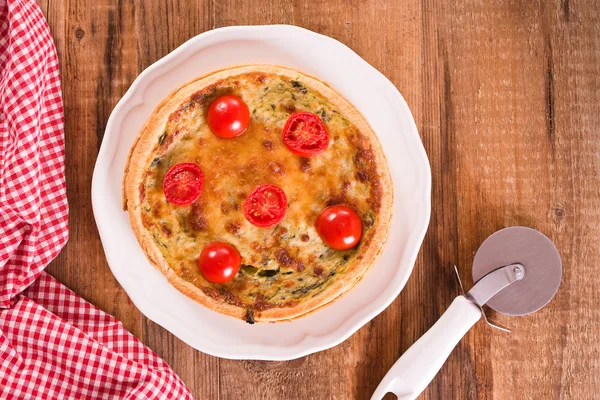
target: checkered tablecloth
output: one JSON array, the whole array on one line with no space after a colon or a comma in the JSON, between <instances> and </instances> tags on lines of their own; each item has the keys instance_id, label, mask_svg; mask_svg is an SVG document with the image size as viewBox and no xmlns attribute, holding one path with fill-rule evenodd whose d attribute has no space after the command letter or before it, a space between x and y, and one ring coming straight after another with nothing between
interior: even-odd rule
<instances>
[{"instance_id":1,"label":"checkered tablecloth","mask_svg":"<svg viewBox=\"0 0 600 400\"><path fill-rule=\"evenodd\" d=\"M0 0L0 399L90 399L101 398L154 399L192 399L189 391L167 364L126 330L119 321L90 304L43 271L48 264L60 251L68 239L68 209L64 171L63 113L57 55L47 23L34 0Z\"/></svg>"}]
</instances>

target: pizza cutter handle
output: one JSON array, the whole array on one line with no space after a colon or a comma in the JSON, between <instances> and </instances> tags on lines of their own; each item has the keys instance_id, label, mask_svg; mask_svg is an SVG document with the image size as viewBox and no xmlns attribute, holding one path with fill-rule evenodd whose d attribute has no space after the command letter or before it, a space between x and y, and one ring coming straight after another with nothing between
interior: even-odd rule
<instances>
[{"instance_id":1,"label":"pizza cutter handle","mask_svg":"<svg viewBox=\"0 0 600 400\"><path fill-rule=\"evenodd\" d=\"M386 393L391 392L395 394L399 400L411 400L416 398L428 385L440 369L456 345L473 325L481 318L482 313L478 306L463 296L458 296L437 322L416 342L408 349L392 367L377 388L370 400L381 400Z\"/></svg>"}]
</instances>

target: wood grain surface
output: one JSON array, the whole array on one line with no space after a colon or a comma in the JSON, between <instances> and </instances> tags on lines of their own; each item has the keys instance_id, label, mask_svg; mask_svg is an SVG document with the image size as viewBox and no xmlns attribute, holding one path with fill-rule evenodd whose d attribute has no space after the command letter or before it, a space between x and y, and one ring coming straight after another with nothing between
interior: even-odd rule
<instances>
[{"instance_id":1,"label":"wood grain surface","mask_svg":"<svg viewBox=\"0 0 600 400\"><path fill-rule=\"evenodd\" d=\"M514 330L509 335L480 323L467 333L421 399L600 399L600 3L577 0L527 1L441 0L348 0L180 1L38 0L49 22L60 55L66 124L67 180L70 209L70 242L47 270L92 303L122 320L125 326L172 366L197 399L367 399L395 360L435 322L459 292L451 265L457 264L464 281L470 286L470 267L476 249L485 238L499 228L524 224L542 231L556 243L565 266L561 289L550 305L533 315L513 318L491 314L492 319ZM109 114L137 75L148 66L196 34L221 26L274 23L294 24L330 36L347 45L391 79L405 97L413 113L431 163L433 178L431 223L411 278L397 300L385 311L342 344L329 350L290 362L225 361L194 350L143 316L132 304L108 268L93 218L90 194L92 172Z\"/></svg>"}]
</instances>

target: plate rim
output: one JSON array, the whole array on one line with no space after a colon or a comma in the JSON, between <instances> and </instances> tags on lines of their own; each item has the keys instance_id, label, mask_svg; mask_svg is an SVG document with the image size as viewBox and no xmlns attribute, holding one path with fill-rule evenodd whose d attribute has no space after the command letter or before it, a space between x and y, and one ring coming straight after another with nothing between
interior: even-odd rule
<instances>
[{"instance_id":1,"label":"plate rim","mask_svg":"<svg viewBox=\"0 0 600 400\"><path fill-rule=\"evenodd\" d=\"M333 38L297 26L277 24L279 25L232 26L206 31L189 39L171 52L150 65L139 74L113 109L107 123L95 165L92 180L92 205L94 216L105 255L112 274L142 314L167 330L190 346L203 352L218 357L233 359L272 360L277 361L294 359L331 348L341 343L387 308L397 297L405 285L412 272L425 235L428 228L431 214L431 172L430 165L413 116L404 98L390 80L346 45ZM126 107L140 92L139 87L146 83L146 88L152 81L152 73L157 70L185 55L186 50L201 42L216 36L223 36L222 40L230 39L251 30L256 31L266 30L271 31L282 30L295 31L296 34L313 36L317 40L324 40L341 47L369 69L393 94L400 103L403 112L408 112L408 121L412 129L406 136L410 139L417 164L420 163L424 173L424 182L417 182L411 195L423 204L421 218L415 223L421 228L414 233L415 245L407 249L409 266L403 274L395 274L386 289L395 284L394 290L388 297L364 316L343 324L323 335L313 336L308 333L292 346L249 345L249 349L245 353L218 351L208 348L201 348L182 332L164 322L164 318L156 314L151 307L145 305L142 300L132 296L123 283L124 278L117 268L113 268L109 254L104 250L106 237L101 226L101 200L102 186L107 180L102 180L103 175L108 177L108 168L102 169L109 159L109 141L118 141L119 135L115 136L117 118L121 115ZM318 343L307 343L307 337L318 338ZM421 196L416 197L418 187L422 185ZM140 94L143 99L144 90ZM282 349L289 350L283 353Z\"/></svg>"}]
</instances>

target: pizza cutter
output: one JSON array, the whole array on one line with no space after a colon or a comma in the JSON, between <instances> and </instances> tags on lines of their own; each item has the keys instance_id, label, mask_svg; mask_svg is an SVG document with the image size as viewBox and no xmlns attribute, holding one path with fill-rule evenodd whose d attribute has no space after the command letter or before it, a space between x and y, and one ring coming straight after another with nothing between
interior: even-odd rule
<instances>
[{"instance_id":1,"label":"pizza cutter","mask_svg":"<svg viewBox=\"0 0 600 400\"><path fill-rule=\"evenodd\" d=\"M518 316L532 313L547 305L557 292L562 276L562 265L558 251L552 242L543 234L533 229L525 227L510 227L496 232L486 239L476 253L473 264L472 273L474 285L468 293L458 296L433 327L408 349L392 367L377 388L371 399L381 399L387 392L392 392L401 400L415 399L425 388L437 373L455 346L467 332L483 315L486 320L482 307L484 303L497 312L509 315Z\"/></svg>"}]
</instances>

